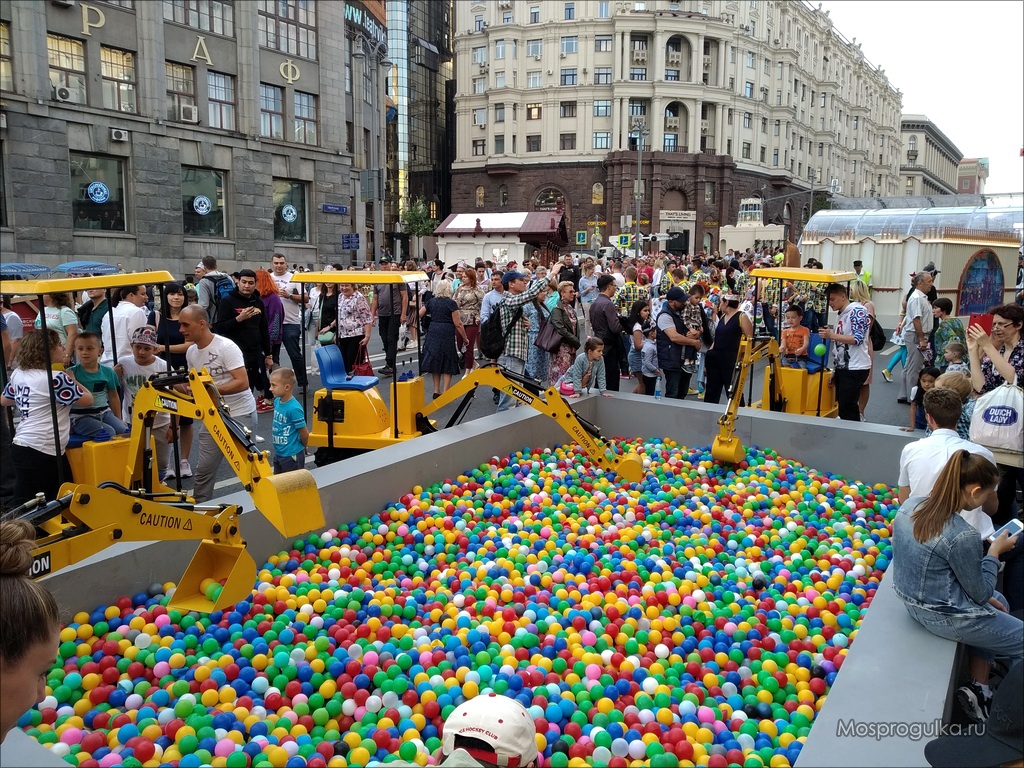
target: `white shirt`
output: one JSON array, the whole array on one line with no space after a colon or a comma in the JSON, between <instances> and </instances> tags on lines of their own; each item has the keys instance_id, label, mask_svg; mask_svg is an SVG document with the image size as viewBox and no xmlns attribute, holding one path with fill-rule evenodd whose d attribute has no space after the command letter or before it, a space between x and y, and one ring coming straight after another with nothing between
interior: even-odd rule
<instances>
[{"instance_id":1,"label":"white shirt","mask_svg":"<svg viewBox=\"0 0 1024 768\"><path fill-rule=\"evenodd\" d=\"M933 328L934 318L931 306L927 298L926 294L915 288L907 302L906 315L903 327L903 338L907 343L917 345L917 336L913 321L915 317L920 317L922 332L927 338Z\"/></svg>"},{"instance_id":2,"label":"white shirt","mask_svg":"<svg viewBox=\"0 0 1024 768\"><path fill-rule=\"evenodd\" d=\"M995 464L994 456L989 449L959 437L955 431L950 429L937 429L929 436L904 446L901 456L898 485L910 487L910 496L927 496L932 490L939 475L954 452L964 450L983 456ZM990 517L979 508L961 511L961 516L985 538L994 532L994 527Z\"/></svg>"},{"instance_id":3,"label":"white shirt","mask_svg":"<svg viewBox=\"0 0 1024 768\"><path fill-rule=\"evenodd\" d=\"M115 351L111 338L110 320L105 317L101 327L102 333L103 350L100 360L101 364L113 366L114 360L131 354L131 338L134 331L147 324L147 313L142 307L138 307L125 298L112 311L117 347Z\"/></svg>"},{"instance_id":4,"label":"white shirt","mask_svg":"<svg viewBox=\"0 0 1024 768\"><path fill-rule=\"evenodd\" d=\"M145 366L141 365L135 361L133 354L129 354L118 359L118 363L122 369L121 379L123 384L122 413L121 417L125 424L131 425L134 401L135 396L143 387L145 383L152 375L169 371L170 367L167 361L160 358L154 358L153 362ZM154 419L154 427L167 427L170 423L170 414L157 414Z\"/></svg>"},{"instance_id":5,"label":"white shirt","mask_svg":"<svg viewBox=\"0 0 1024 768\"><path fill-rule=\"evenodd\" d=\"M19 418L13 443L23 447L27 447L51 456L57 455L55 445L46 370L36 369L14 369L4 391L4 396L14 401ZM70 408L82 397L82 388L64 371L53 371L52 375L54 386L61 453L67 447L70 431Z\"/></svg>"},{"instance_id":6,"label":"white shirt","mask_svg":"<svg viewBox=\"0 0 1024 768\"><path fill-rule=\"evenodd\" d=\"M240 348L230 339L214 334L213 339L206 347L201 349L197 344L193 344L186 352L186 359L189 368L199 370L206 368L217 387L220 388L232 381L231 370L244 369L244 359ZM256 412L256 403L250 388L240 392L222 395L230 415L236 418Z\"/></svg>"},{"instance_id":7,"label":"white shirt","mask_svg":"<svg viewBox=\"0 0 1024 768\"><path fill-rule=\"evenodd\" d=\"M2 313L7 321L9 338L12 342L19 340L23 337L24 327L22 318L14 311L2 310ZM11 360L7 360L9 365Z\"/></svg>"},{"instance_id":8,"label":"white shirt","mask_svg":"<svg viewBox=\"0 0 1024 768\"><path fill-rule=\"evenodd\" d=\"M832 356L833 364L836 368L850 370L865 370L871 368L872 361L870 347L870 319L867 330L861 344L848 344L833 340ZM866 315L866 310L860 302L850 302L838 316L835 328L835 333L841 335L853 335L853 315L859 311Z\"/></svg>"},{"instance_id":9,"label":"white shirt","mask_svg":"<svg viewBox=\"0 0 1024 768\"><path fill-rule=\"evenodd\" d=\"M283 325L301 325L301 307L299 303L287 298L282 297L282 301L284 313ZM300 285L292 283L293 272L288 271L284 275L279 276L271 272L271 276L279 290L284 289L290 293L300 294Z\"/></svg>"}]
</instances>

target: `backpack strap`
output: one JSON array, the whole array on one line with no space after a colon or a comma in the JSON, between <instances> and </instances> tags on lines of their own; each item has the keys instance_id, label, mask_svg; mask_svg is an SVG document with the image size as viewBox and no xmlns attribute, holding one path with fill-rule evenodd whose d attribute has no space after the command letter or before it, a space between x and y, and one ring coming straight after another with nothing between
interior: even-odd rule
<instances>
[{"instance_id":1,"label":"backpack strap","mask_svg":"<svg viewBox=\"0 0 1024 768\"><path fill-rule=\"evenodd\" d=\"M522 317L523 310L523 306L519 305L514 311L509 324L503 331L503 341L506 342L512 328Z\"/></svg>"}]
</instances>

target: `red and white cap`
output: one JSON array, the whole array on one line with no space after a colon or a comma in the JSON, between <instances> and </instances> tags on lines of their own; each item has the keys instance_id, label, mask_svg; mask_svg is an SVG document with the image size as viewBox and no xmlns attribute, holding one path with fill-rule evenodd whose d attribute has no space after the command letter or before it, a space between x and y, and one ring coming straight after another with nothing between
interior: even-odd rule
<instances>
[{"instance_id":1,"label":"red and white cap","mask_svg":"<svg viewBox=\"0 0 1024 768\"><path fill-rule=\"evenodd\" d=\"M448 756L457 748L462 749L475 759L504 768L521 768L535 762L538 757L535 723L525 708L516 700L492 692L474 698L457 707L446 720L443 727L443 753ZM490 750L456 747L455 742L457 736L477 739L490 745Z\"/></svg>"}]
</instances>

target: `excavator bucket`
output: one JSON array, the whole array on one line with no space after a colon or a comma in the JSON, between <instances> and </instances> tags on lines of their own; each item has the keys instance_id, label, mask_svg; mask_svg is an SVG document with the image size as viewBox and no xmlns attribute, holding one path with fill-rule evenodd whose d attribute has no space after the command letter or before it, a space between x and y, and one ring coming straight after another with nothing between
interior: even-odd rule
<instances>
[{"instance_id":1,"label":"excavator bucket","mask_svg":"<svg viewBox=\"0 0 1024 768\"><path fill-rule=\"evenodd\" d=\"M257 508L275 527L281 534L287 537L300 535L324 526L325 522L318 490L313 476L308 470L300 469L284 473L261 477L255 484L250 494Z\"/></svg>"},{"instance_id":2,"label":"excavator bucket","mask_svg":"<svg viewBox=\"0 0 1024 768\"><path fill-rule=\"evenodd\" d=\"M719 462L734 464L741 462L746 454L743 445L737 436L734 434L728 437L715 436L712 447L712 454L714 459Z\"/></svg>"},{"instance_id":3,"label":"excavator bucket","mask_svg":"<svg viewBox=\"0 0 1024 768\"><path fill-rule=\"evenodd\" d=\"M639 482L644 478L644 471L643 462L640 456L635 453L628 453L616 459L614 468L615 472L625 480L630 483Z\"/></svg>"},{"instance_id":4,"label":"excavator bucket","mask_svg":"<svg viewBox=\"0 0 1024 768\"><path fill-rule=\"evenodd\" d=\"M202 540L199 546L181 579L170 601L170 607L183 611L195 611L207 613L221 610L249 597L256 581L257 570L255 562L244 546L215 543L209 540Z\"/></svg>"}]
</instances>

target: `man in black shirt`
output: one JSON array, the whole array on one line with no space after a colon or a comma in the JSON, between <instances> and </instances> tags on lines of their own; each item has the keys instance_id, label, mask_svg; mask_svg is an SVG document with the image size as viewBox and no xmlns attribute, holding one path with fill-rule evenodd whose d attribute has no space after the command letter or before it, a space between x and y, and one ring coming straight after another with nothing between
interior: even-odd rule
<instances>
[{"instance_id":1,"label":"man in black shirt","mask_svg":"<svg viewBox=\"0 0 1024 768\"><path fill-rule=\"evenodd\" d=\"M620 362L622 355L622 345L620 339L622 331L617 309L611 298L617 290L615 278L610 274L602 274L597 281L598 296L590 308L590 320L594 335L604 342L603 356L605 361L608 390L617 392L620 388Z\"/></svg>"}]
</instances>

